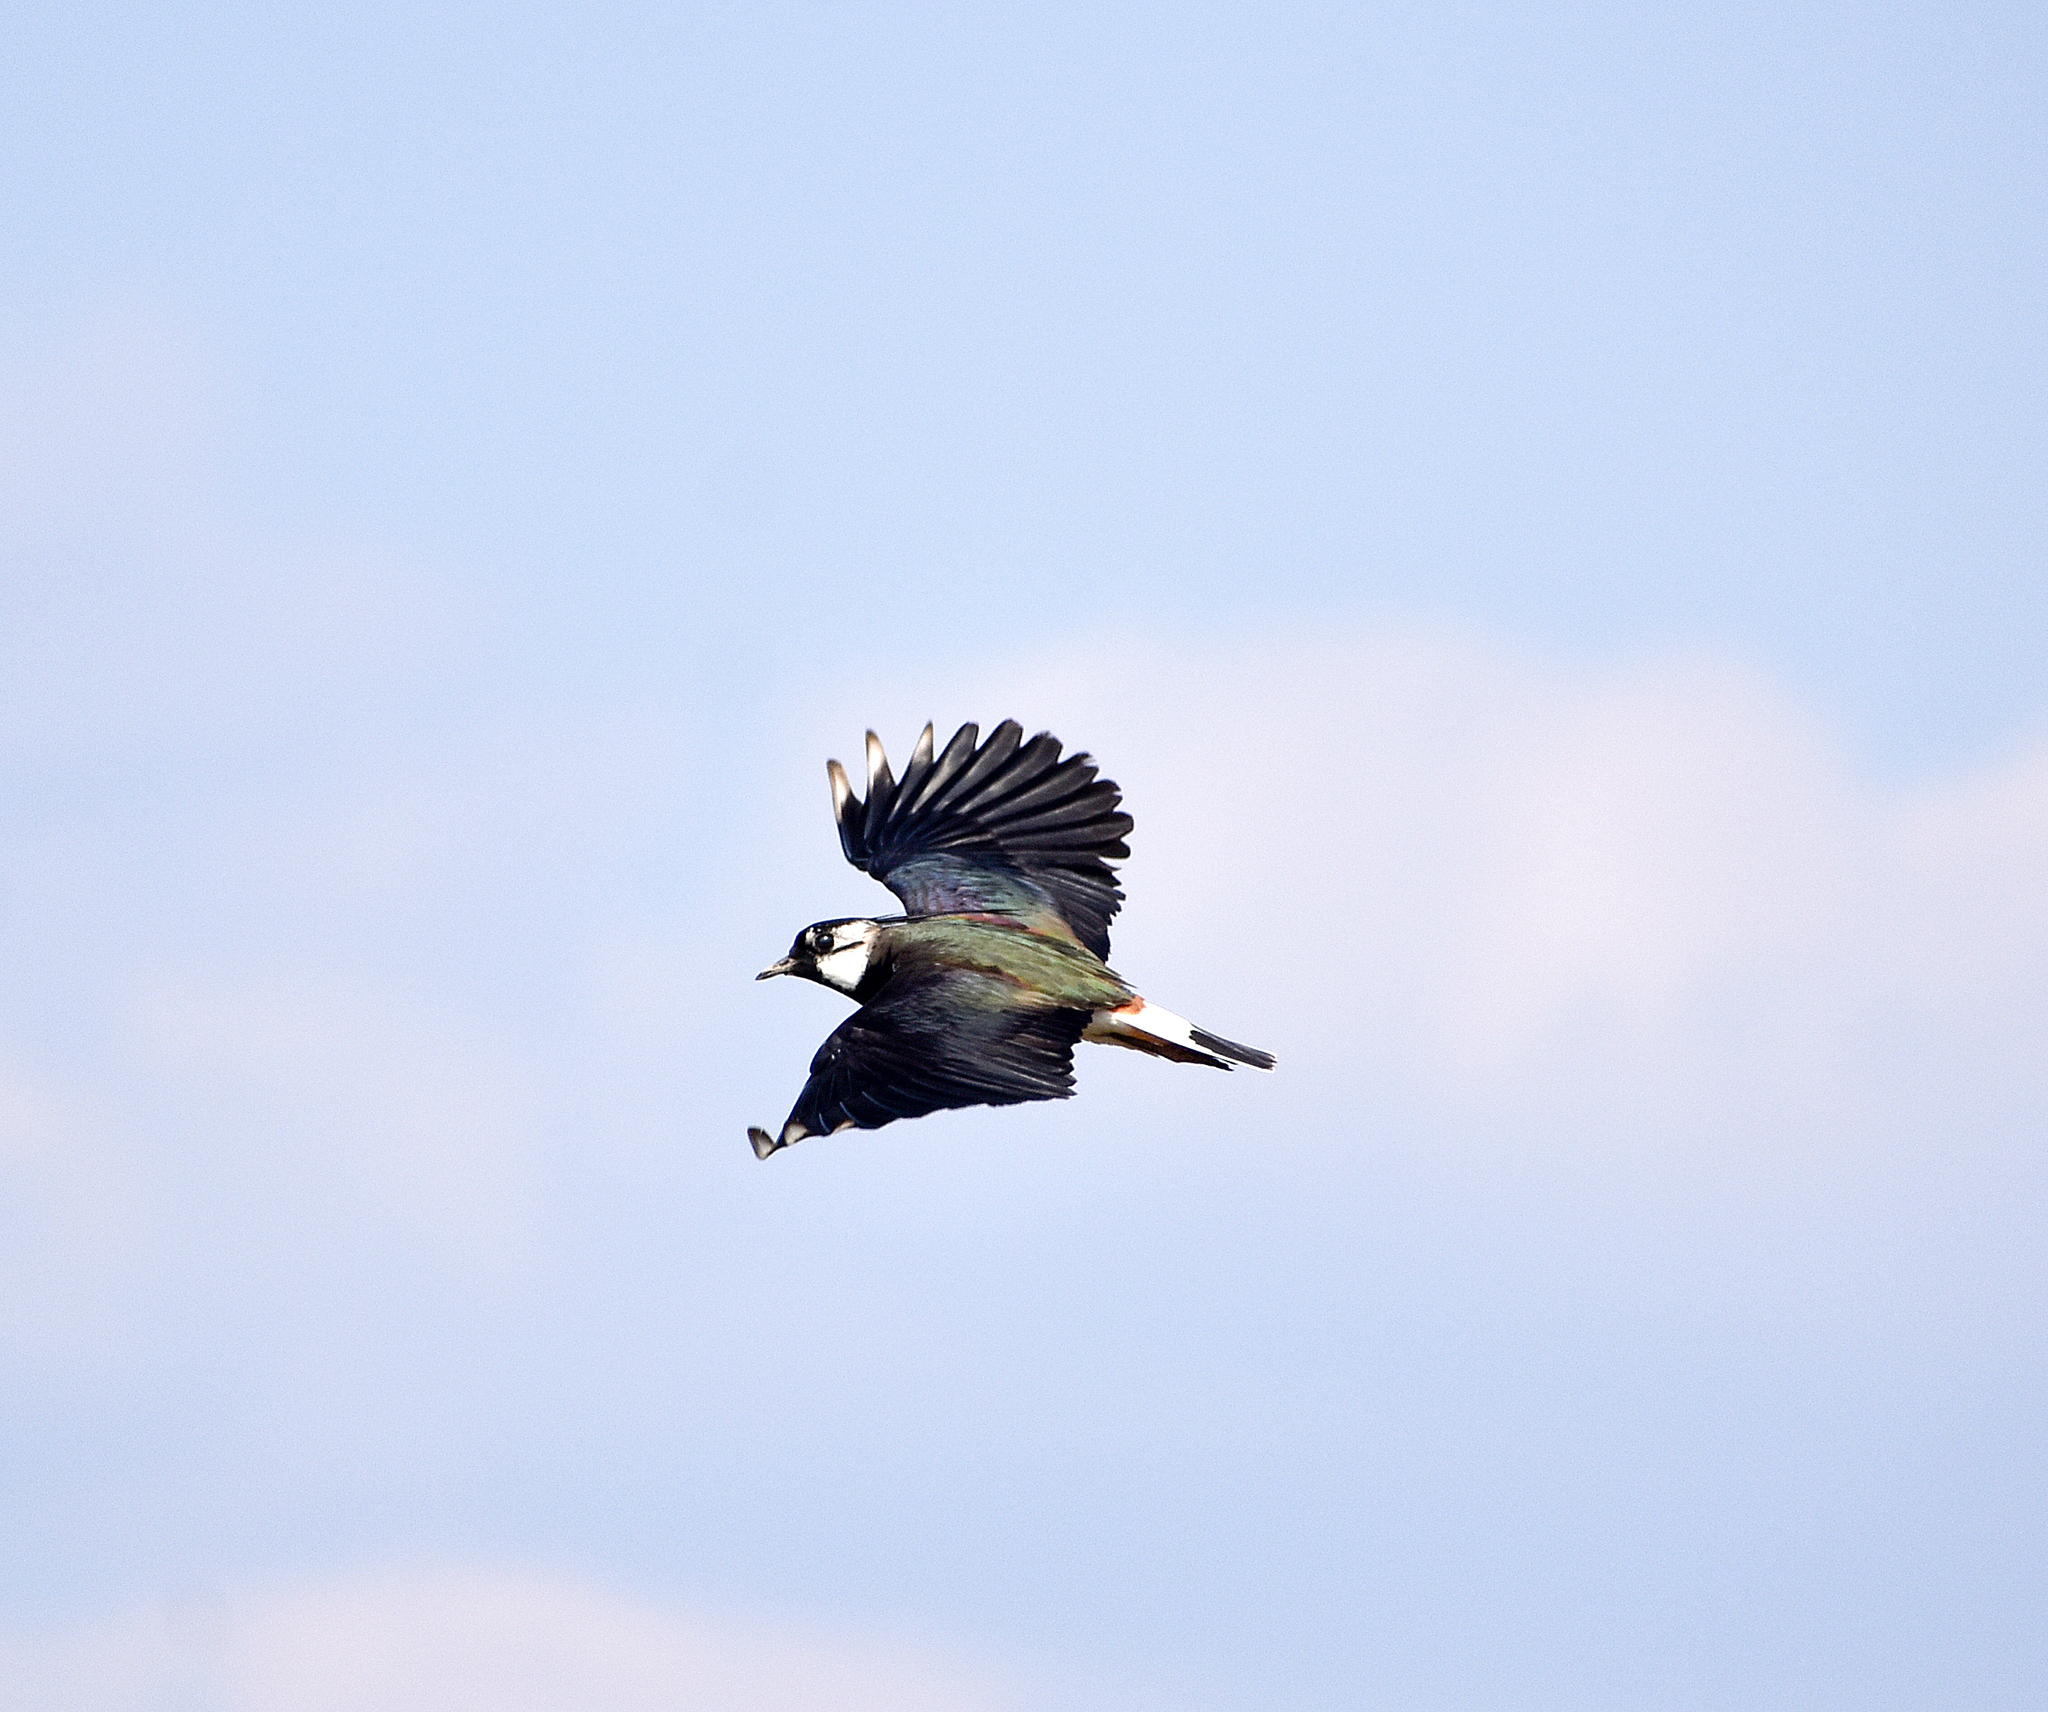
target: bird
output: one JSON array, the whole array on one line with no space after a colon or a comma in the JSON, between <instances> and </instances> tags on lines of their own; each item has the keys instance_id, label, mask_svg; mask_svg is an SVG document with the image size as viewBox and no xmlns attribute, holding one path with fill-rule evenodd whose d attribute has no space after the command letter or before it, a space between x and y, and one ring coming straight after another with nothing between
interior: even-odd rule
<instances>
[{"instance_id":1,"label":"bird","mask_svg":"<svg viewBox=\"0 0 2048 1712\"><path fill-rule=\"evenodd\" d=\"M846 859L893 891L905 914L815 921L756 980L794 975L854 999L859 1008L828 1036L812 1060L807 1081L779 1132L749 1127L752 1149L762 1161L808 1136L875 1127L945 1109L1068 1098L1073 1092L1073 1051L1079 1040L1121 1046L1182 1063L1272 1070L1274 1055L1219 1037L1146 1000L1108 966L1109 925L1125 898L1110 861L1127 858L1132 818L1120 810L1121 793L1085 752L1062 755L1062 742L1044 731L1026 741L1016 720L1003 720L983 742L970 722L935 753L933 725L927 724L899 781L875 732L866 736L867 794L857 798L840 761L826 762L835 820Z\"/></svg>"}]
</instances>

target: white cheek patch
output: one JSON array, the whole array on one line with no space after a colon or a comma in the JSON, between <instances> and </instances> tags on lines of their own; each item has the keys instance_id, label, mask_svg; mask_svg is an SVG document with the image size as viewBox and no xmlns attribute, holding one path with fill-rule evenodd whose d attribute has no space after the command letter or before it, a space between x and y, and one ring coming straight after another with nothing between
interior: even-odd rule
<instances>
[{"instance_id":1,"label":"white cheek patch","mask_svg":"<svg viewBox=\"0 0 2048 1712\"><path fill-rule=\"evenodd\" d=\"M828 984L848 993L858 986L868 967L873 936L869 934L849 945L843 946L817 959L818 975Z\"/></svg>"}]
</instances>

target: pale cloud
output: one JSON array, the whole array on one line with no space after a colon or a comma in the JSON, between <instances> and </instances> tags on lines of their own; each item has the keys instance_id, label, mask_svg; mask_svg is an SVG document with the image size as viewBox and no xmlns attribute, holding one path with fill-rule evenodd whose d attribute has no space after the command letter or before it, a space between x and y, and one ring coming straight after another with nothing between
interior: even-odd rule
<instances>
[{"instance_id":1,"label":"pale cloud","mask_svg":"<svg viewBox=\"0 0 2048 1712\"><path fill-rule=\"evenodd\" d=\"M1194 980L1274 1018L1262 1026L1318 1053L1393 1058L1456 1104L1479 1088L1521 1105L1564 1064L1685 1096L1731 1070L1728 1016L1740 1012L1837 1059L1888 1019L1921 1018L1920 1069L1939 1078L1945 1049L1986 1014L2048 995L2048 748L2035 741L1959 777L1877 783L1862 779L1822 714L1755 670L1696 651L1574 667L1441 630L1282 637L1099 640L1086 657L1116 664L1097 674L1064 654L926 687L934 711L1017 716L1096 751L1137 817L1118 955L1141 978L1164 960L1180 994ZM815 740L851 748L862 721L850 686L843 729L805 710ZM1851 1078L1869 1065L1809 1057L1799 1074Z\"/></svg>"},{"instance_id":2,"label":"pale cloud","mask_svg":"<svg viewBox=\"0 0 2048 1712\"><path fill-rule=\"evenodd\" d=\"M1902 796L1883 820L1878 858L1890 885L1883 965L1888 980L1926 981L1950 992L2007 1000L2030 991L2038 995L2048 978L2048 742L1950 776L1937 778Z\"/></svg>"},{"instance_id":3,"label":"pale cloud","mask_svg":"<svg viewBox=\"0 0 2048 1712\"><path fill-rule=\"evenodd\" d=\"M208 1601L132 1609L71 1623L14 1623L0 1630L0 1674L10 1683L9 1705L31 1712L148 1712L169 1704L199 1712L443 1712L462 1706L502 1712L794 1712L828 1706L839 1712L987 1712L1020 1704L1015 1687L988 1669L919 1642L722 1616L623 1595L562 1575L460 1568L404 1571L232 1594Z\"/></svg>"},{"instance_id":4,"label":"pale cloud","mask_svg":"<svg viewBox=\"0 0 2048 1712\"><path fill-rule=\"evenodd\" d=\"M1848 841L1848 804L1813 733L1767 689L1734 673L1681 662L1677 668L1582 684L1556 684L1534 707L1497 708L1483 756L1460 783L1477 805L1470 890L1448 908L1437 953L1445 975L1446 1023L1477 1058L1511 1050L1541 1034L1546 1019L1579 1006L1667 1009L1714 973L1785 953L1814 933L1830 902L1827 872ZM1480 692L1480 686L1445 685L1446 696Z\"/></svg>"}]
</instances>

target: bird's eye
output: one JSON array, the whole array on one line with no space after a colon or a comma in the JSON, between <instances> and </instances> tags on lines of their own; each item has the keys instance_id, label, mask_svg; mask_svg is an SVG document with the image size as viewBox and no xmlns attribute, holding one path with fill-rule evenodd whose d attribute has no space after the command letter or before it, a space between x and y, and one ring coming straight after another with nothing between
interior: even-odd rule
<instances>
[{"instance_id":1,"label":"bird's eye","mask_svg":"<svg viewBox=\"0 0 2048 1712\"><path fill-rule=\"evenodd\" d=\"M829 951L832 944L832 933L827 929L815 929L812 935L814 949L821 953Z\"/></svg>"}]
</instances>

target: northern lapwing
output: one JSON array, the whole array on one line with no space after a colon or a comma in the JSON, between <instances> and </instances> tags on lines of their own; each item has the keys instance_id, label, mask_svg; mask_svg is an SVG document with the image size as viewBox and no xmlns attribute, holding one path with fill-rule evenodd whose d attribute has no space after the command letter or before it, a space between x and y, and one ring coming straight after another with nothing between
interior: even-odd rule
<instances>
[{"instance_id":1,"label":"northern lapwing","mask_svg":"<svg viewBox=\"0 0 2048 1712\"><path fill-rule=\"evenodd\" d=\"M853 998L860 1007L819 1047L802 1091L778 1135L752 1127L748 1136L760 1159L811 1135L877 1127L941 1109L1065 1098L1073 1092L1072 1053L1078 1039L1123 1046L1180 1062L1272 1070L1273 1055L1222 1039L1145 1000L1106 965L1110 923L1124 898L1109 860L1127 858L1131 817L1119 810L1120 792L1084 753L1061 757L1061 742L1045 732L1024 742L1020 725L1006 719L978 746L978 726L966 723L937 756L928 724L898 782L875 733L867 734L868 795L857 799L839 761L826 763L841 844L848 861L886 885L904 905L904 916L823 920L799 932L788 953L757 976L799 975Z\"/></svg>"}]
</instances>

